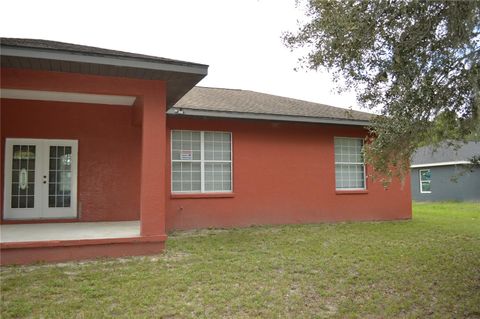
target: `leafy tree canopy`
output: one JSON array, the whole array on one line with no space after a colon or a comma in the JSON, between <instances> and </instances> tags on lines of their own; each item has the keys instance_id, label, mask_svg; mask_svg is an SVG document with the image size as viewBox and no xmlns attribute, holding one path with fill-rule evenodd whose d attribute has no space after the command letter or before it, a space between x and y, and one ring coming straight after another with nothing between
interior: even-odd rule
<instances>
[{"instance_id":1,"label":"leafy tree canopy","mask_svg":"<svg viewBox=\"0 0 480 319\"><path fill-rule=\"evenodd\" d=\"M291 48L308 48L308 53L301 60L301 64L307 68L328 70L337 82L342 81L341 88L355 89L360 104L366 108L380 110L381 116L374 118L370 134L375 137L366 146L366 159L387 182L394 174L402 175L408 172L411 155L418 146L438 143L445 140L480 139L480 1L376 1L346 0L342 1L306 0L308 22L300 26L297 31L285 33L283 38L286 45Z\"/></svg>"}]
</instances>

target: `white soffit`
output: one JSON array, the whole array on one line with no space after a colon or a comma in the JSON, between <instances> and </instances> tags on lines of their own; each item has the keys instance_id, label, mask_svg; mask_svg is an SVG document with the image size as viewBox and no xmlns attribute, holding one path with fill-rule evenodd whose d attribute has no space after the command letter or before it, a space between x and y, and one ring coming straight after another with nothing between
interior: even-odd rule
<instances>
[{"instance_id":1,"label":"white soffit","mask_svg":"<svg viewBox=\"0 0 480 319\"><path fill-rule=\"evenodd\" d=\"M2 89L0 91L1 98L15 99L34 100L48 101L71 102L82 103L99 104L114 105L131 106L134 104L136 97L132 96L108 95L64 92L31 90L15 89Z\"/></svg>"}]
</instances>

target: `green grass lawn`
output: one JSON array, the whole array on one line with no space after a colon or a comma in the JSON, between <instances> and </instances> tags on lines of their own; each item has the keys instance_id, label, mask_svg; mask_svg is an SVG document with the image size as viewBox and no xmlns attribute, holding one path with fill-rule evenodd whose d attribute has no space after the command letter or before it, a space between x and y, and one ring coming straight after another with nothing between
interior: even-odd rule
<instances>
[{"instance_id":1,"label":"green grass lawn","mask_svg":"<svg viewBox=\"0 0 480 319\"><path fill-rule=\"evenodd\" d=\"M157 256L21 267L2 267L1 272L1 318L34 317L50 318L153 317L181 318L196 317L242 317L343 318L347 317L370 318L422 318L426 317L455 318L480 318L480 203L446 203L436 204L416 203L413 221L324 224L272 227L257 227L229 230L206 230L173 234L169 237L167 253Z\"/></svg>"}]
</instances>

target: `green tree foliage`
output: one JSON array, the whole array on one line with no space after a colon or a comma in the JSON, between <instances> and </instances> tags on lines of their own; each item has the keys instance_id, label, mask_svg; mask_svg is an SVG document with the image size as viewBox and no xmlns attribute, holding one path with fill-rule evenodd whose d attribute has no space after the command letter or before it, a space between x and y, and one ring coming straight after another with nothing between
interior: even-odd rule
<instances>
[{"instance_id":1,"label":"green tree foliage","mask_svg":"<svg viewBox=\"0 0 480 319\"><path fill-rule=\"evenodd\" d=\"M308 52L301 61L302 66L313 69L327 69L337 82L342 81L341 88L355 89L360 104L366 108L380 110L381 115L374 118L371 130L372 138L366 148L366 159L387 182L395 174L403 175L409 170L409 161L414 150L421 145L436 143L446 140L479 139L480 97L480 1L372 1L350 0L338 1L310 0L306 3L308 22L300 26L297 31L284 33L284 43L291 48L307 48Z\"/></svg>"}]
</instances>

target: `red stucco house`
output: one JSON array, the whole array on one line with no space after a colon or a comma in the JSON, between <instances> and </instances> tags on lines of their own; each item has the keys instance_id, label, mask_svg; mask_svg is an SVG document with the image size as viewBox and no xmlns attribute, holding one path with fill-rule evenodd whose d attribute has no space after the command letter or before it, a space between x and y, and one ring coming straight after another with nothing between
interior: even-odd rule
<instances>
[{"instance_id":1,"label":"red stucco house","mask_svg":"<svg viewBox=\"0 0 480 319\"><path fill-rule=\"evenodd\" d=\"M164 249L168 231L207 227L241 227L249 225L407 219L411 217L410 182L394 182L387 188L366 178L370 167L364 165L361 152L370 114L250 91L197 87L197 83L208 74L206 65L51 41L3 38L1 42L1 145L0 149L1 263L7 264L158 253Z\"/></svg>"}]
</instances>

